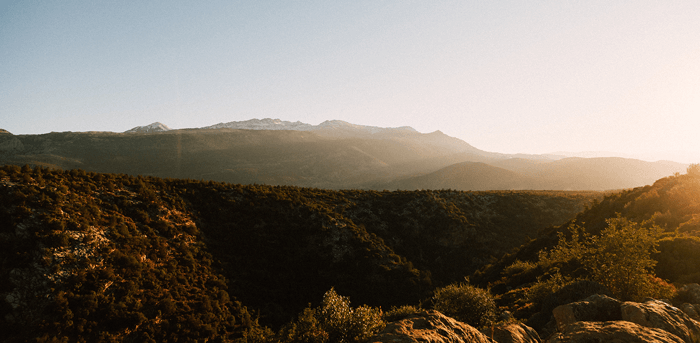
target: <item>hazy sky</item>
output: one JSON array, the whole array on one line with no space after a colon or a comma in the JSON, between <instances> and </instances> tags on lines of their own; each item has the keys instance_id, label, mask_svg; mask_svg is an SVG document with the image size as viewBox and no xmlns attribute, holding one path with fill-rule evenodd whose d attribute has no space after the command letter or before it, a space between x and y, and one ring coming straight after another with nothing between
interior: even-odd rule
<instances>
[{"instance_id":1,"label":"hazy sky","mask_svg":"<svg viewBox=\"0 0 700 343\"><path fill-rule=\"evenodd\" d=\"M173 128L189 128L254 118L273 118L317 124L331 118L358 124L388 127L409 125L421 132L443 131L486 151L536 153L601 150L634 153L646 151L682 151L700 153L700 1L339 1L5 1L0 4L0 127L16 134L43 133L54 131L121 131L159 121Z\"/></svg>"}]
</instances>

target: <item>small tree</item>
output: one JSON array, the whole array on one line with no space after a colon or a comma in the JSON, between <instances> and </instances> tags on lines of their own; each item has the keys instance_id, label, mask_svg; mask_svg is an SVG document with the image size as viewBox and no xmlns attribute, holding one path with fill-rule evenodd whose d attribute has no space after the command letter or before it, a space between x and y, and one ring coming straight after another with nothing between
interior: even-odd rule
<instances>
[{"instance_id":1,"label":"small tree","mask_svg":"<svg viewBox=\"0 0 700 343\"><path fill-rule=\"evenodd\" d=\"M644 296L651 288L649 275L652 274L656 261L650 257L652 253L657 252L656 248L661 229L656 226L648 228L618 215L616 218L611 218L607 220L608 227L602 231L599 237L592 237L588 245L588 251L583 260L593 279L608 287L612 293L625 300L632 299L636 300Z\"/></svg>"},{"instance_id":2,"label":"small tree","mask_svg":"<svg viewBox=\"0 0 700 343\"><path fill-rule=\"evenodd\" d=\"M583 265L589 278L607 287L615 296L625 300L639 299L645 296L658 296L657 285L652 284L654 279L653 268L657 262L650 257L656 250L661 229L657 226L645 227L638 223L630 221L619 215L615 218L610 218L606 220L608 227L601 232L600 236L589 235L583 227L574 224L569 227L571 239L566 239L564 234L560 232L558 245L550 251L542 251L539 255L539 264L546 269L556 268L560 265L577 261Z\"/></svg>"},{"instance_id":3,"label":"small tree","mask_svg":"<svg viewBox=\"0 0 700 343\"><path fill-rule=\"evenodd\" d=\"M694 164L690 164L687 168L687 175L700 178L700 164L696 164L698 163Z\"/></svg>"}]
</instances>

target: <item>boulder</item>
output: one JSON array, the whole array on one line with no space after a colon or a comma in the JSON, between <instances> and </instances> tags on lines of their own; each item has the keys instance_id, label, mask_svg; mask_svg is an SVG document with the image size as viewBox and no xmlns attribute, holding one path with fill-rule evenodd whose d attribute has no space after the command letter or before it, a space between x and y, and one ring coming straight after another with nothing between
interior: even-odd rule
<instances>
[{"instance_id":1,"label":"boulder","mask_svg":"<svg viewBox=\"0 0 700 343\"><path fill-rule=\"evenodd\" d=\"M691 283L693 284L688 284L684 285L681 289L679 289L677 293L682 297L682 301L693 304L700 304L700 285L696 283Z\"/></svg>"},{"instance_id":2,"label":"boulder","mask_svg":"<svg viewBox=\"0 0 700 343\"><path fill-rule=\"evenodd\" d=\"M545 297L542 303L540 312L533 315L527 320L527 325L534 328L545 335L554 331L556 326L552 314L553 311L556 307L585 299L590 296L595 294L610 295L612 294L606 287L596 282L588 280L578 280Z\"/></svg>"},{"instance_id":3,"label":"boulder","mask_svg":"<svg viewBox=\"0 0 700 343\"><path fill-rule=\"evenodd\" d=\"M581 301L559 306L554 309L552 313L556 321L557 327L559 331L563 331L566 325L581 321L589 321L593 322L606 321L615 321L622 320L621 309L620 307L622 303L618 300L604 295L599 295L595 294Z\"/></svg>"},{"instance_id":4,"label":"boulder","mask_svg":"<svg viewBox=\"0 0 700 343\"><path fill-rule=\"evenodd\" d=\"M491 339L474 328L466 324L457 321L444 315L437 311L432 310L422 311L422 312L410 315L403 319L387 324L384 330L369 339L367 342L376 343L382 342L401 343L428 342L435 343L495 343Z\"/></svg>"},{"instance_id":5,"label":"boulder","mask_svg":"<svg viewBox=\"0 0 700 343\"><path fill-rule=\"evenodd\" d=\"M481 332L488 337L492 338L496 343L538 343L542 342L537 332L533 329L521 323L512 323L508 324L503 324L483 329Z\"/></svg>"},{"instance_id":6,"label":"boulder","mask_svg":"<svg viewBox=\"0 0 700 343\"><path fill-rule=\"evenodd\" d=\"M679 306L679 310L680 309L690 317L696 321L700 320L700 304L696 304L684 303Z\"/></svg>"},{"instance_id":7,"label":"boulder","mask_svg":"<svg viewBox=\"0 0 700 343\"><path fill-rule=\"evenodd\" d=\"M621 305L621 309L622 319L649 328L657 328L668 332L677 336L686 342L700 342L700 323L694 320L681 310L677 308L658 300L650 299L642 303L626 302Z\"/></svg>"},{"instance_id":8,"label":"boulder","mask_svg":"<svg viewBox=\"0 0 700 343\"><path fill-rule=\"evenodd\" d=\"M566 326L563 332L554 335L547 340L548 343L581 343L604 342L614 342L618 343L635 342L643 343L647 342L662 343L684 343L679 337L661 329L645 327L634 323L623 321L591 322L585 322L581 321Z\"/></svg>"}]
</instances>

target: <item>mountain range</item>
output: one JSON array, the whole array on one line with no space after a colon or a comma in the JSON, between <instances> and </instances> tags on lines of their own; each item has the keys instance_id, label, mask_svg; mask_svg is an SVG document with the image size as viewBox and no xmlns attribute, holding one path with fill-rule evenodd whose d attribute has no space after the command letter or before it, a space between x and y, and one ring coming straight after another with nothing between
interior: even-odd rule
<instances>
[{"instance_id":1,"label":"mountain range","mask_svg":"<svg viewBox=\"0 0 700 343\"><path fill-rule=\"evenodd\" d=\"M266 118L218 124L196 129L172 129L159 122L131 129L123 133L105 132L55 132L38 135L13 135L8 132L0 135L0 164L35 165L64 169L80 168L89 171L208 180L247 184L289 185L335 189L349 188L386 190L444 189L467 190L509 190L545 189L556 190L602 190L628 188L649 184L660 178L684 171L687 165L667 161L649 162L626 158L568 158L558 155L505 154L480 150L466 142L441 132L421 133L410 127L385 128L352 124L338 120L326 121L317 125Z\"/></svg>"}]
</instances>

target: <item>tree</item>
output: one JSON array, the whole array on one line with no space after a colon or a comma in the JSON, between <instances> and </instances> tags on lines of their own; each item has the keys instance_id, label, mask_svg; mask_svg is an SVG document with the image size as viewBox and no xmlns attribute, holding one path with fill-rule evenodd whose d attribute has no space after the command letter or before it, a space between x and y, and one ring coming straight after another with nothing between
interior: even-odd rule
<instances>
[{"instance_id":1,"label":"tree","mask_svg":"<svg viewBox=\"0 0 700 343\"><path fill-rule=\"evenodd\" d=\"M619 215L614 218L610 218L606 220L608 227L601 232L599 236L589 235L582 226L570 225L571 238L567 240L564 234L560 234L558 245L550 251L542 251L539 256L539 264L545 268L549 268L573 261L578 261L585 269L589 278L607 287L615 296L624 300L638 300L646 296L656 296L658 285L653 284L654 276L652 271L657 262L651 257L653 253L657 252L658 240L662 230L657 226L646 227L639 223L631 221Z\"/></svg>"},{"instance_id":2,"label":"tree","mask_svg":"<svg viewBox=\"0 0 700 343\"><path fill-rule=\"evenodd\" d=\"M647 227L619 216L606 220L608 227L602 231L600 236L593 236L588 244L589 248L587 253L583 260L584 264L589 271L592 278L609 288L612 293L624 300L638 300L642 297L653 294L648 294L651 287L651 277L656 261L651 258L651 254L657 251L658 239L662 231L658 226Z\"/></svg>"}]
</instances>

